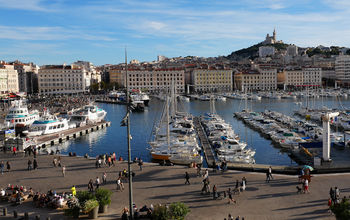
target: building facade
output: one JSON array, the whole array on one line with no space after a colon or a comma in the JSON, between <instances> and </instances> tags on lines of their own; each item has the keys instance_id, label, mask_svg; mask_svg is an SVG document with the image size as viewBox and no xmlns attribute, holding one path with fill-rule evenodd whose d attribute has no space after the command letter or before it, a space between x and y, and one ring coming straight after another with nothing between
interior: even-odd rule
<instances>
[{"instance_id":1,"label":"building facade","mask_svg":"<svg viewBox=\"0 0 350 220\"><path fill-rule=\"evenodd\" d=\"M22 92L26 92L24 93L31 94L38 93L38 73L39 67L36 65L32 63L26 64L18 62L17 62L13 64L18 73L19 91Z\"/></svg>"},{"instance_id":2,"label":"building facade","mask_svg":"<svg viewBox=\"0 0 350 220\"><path fill-rule=\"evenodd\" d=\"M123 70L119 69L112 69L110 70L109 71L109 82L112 83L116 83L120 86L125 86L125 70L123 73Z\"/></svg>"},{"instance_id":3,"label":"building facade","mask_svg":"<svg viewBox=\"0 0 350 220\"><path fill-rule=\"evenodd\" d=\"M9 65L5 63L1 63L3 64L0 64L0 90L1 94L4 94L10 92L16 93L19 92L18 75L18 73L16 69L15 71L14 65Z\"/></svg>"},{"instance_id":4,"label":"building facade","mask_svg":"<svg viewBox=\"0 0 350 220\"><path fill-rule=\"evenodd\" d=\"M340 83L349 84L350 82L350 56L348 55L341 55L337 57L336 56L335 65L335 69L336 79L339 80Z\"/></svg>"},{"instance_id":5,"label":"building facade","mask_svg":"<svg viewBox=\"0 0 350 220\"><path fill-rule=\"evenodd\" d=\"M234 79L235 89L242 91L255 91L260 90L260 73L256 70L244 70L239 72L234 75Z\"/></svg>"},{"instance_id":6,"label":"building facade","mask_svg":"<svg viewBox=\"0 0 350 220\"><path fill-rule=\"evenodd\" d=\"M303 84L303 72L301 68L291 68L289 69L285 69L284 72L285 78L284 76L285 81L284 84L289 87L302 86Z\"/></svg>"},{"instance_id":7,"label":"building facade","mask_svg":"<svg viewBox=\"0 0 350 220\"><path fill-rule=\"evenodd\" d=\"M158 93L167 92L170 88L173 81L176 88L177 93L185 93L185 75L183 69L156 69L154 70L127 70L127 75L128 73L127 82L129 90L135 90L146 91L152 93ZM125 75L125 69L122 74Z\"/></svg>"},{"instance_id":8,"label":"building facade","mask_svg":"<svg viewBox=\"0 0 350 220\"><path fill-rule=\"evenodd\" d=\"M38 78L39 90L39 94L47 95L52 94L75 94L88 92L90 87L91 75L83 68L79 66L73 65L47 65L49 66L44 66L39 69Z\"/></svg>"},{"instance_id":9,"label":"building facade","mask_svg":"<svg viewBox=\"0 0 350 220\"><path fill-rule=\"evenodd\" d=\"M277 86L277 69L275 68L259 68L260 78L260 90L276 90Z\"/></svg>"},{"instance_id":10,"label":"building facade","mask_svg":"<svg viewBox=\"0 0 350 220\"><path fill-rule=\"evenodd\" d=\"M215 92L232 91L233 86L232 71L233 70L219 70L199 69L195 69L192 73L192 86L194 87L194 91L197 92Z\"/></svg>"},{"instance_id":11,"label":"building facade","mask_svg":"<svg viewBox=\"0 0 350 220\"><path fill-rule=\"evenodd\" d=\"M302 68L303 74L303 83L304 85L313 86L321 86L322 84L322 69L317 67L304 67L306 68Z\"/></svg>"}]
</instances>

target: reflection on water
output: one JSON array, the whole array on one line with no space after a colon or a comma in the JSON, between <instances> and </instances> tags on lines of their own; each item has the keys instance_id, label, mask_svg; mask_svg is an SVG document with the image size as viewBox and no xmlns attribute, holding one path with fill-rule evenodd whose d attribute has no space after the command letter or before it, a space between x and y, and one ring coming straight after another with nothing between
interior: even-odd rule
<instances>
[{"instance_id":1,"label":"reflection on water","mask_svg":"<svg viewBox=\"0 0 350 220\"><path fill-rule=\"evenodd\" d=\"M255 162L260 163L278 165L288 165L292 163L291 159L277 147L273 146L270 140L267 140L257 132L247 127L240 121L233 117L233 113L248 108L260 113L266 109L281 112L288 115L292 115L293 111L300 107L294 102L303 102L304 107L307 99L299 100L288 99L276 100L264 99L260 101L244 101L229 99L225 102L216 101L216 112L220 115L230 124L243 141L247 142L249 147L256 149ZM108 112L106 120L111 121L111 126L70 141L62 144L68 144L69 146L63 150L64 153L75 152L79 155L83 155L87 153L91 156L95 156L99 154L116 152L117 156L127 157L127 152L126 127L120 127L120 122L125 115L126 110L126 106L122 105L108 104L98 104ZM145 161L150 161L151 158L148 151L146 150L153 126L156 120L159 120L162 108L163 102L157 99L153 98L150 103L145 112L135 113L131 113L131 134L132 138L131 143L132 153L132 157L141 157ZM209 111L209 102L201 101L193 101L189 102L179 102L178 107L181 111L185 111L197 116L205 113ZM319 107L326 106L332 108L350 108L350 101L346 100L339 101L334 98L321 98L308 101L310 107Z\"/></svg>"}]
</instances>

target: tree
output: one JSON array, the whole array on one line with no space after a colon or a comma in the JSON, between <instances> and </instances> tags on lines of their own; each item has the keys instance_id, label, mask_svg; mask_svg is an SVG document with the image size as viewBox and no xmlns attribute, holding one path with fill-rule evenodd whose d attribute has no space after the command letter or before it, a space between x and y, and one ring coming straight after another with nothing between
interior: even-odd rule
<instances>
[{"instance_id":1,"label":"tree","mask_svg":"<svg viewBox=\"0 0 350 220\"><path fill-rule=\"evenodd\" d=\"M333 204L331 207L331 211L335 214L337 220L346 220L350 219L350 206L349 199L346 198L341 201L341 202L337 204Z\"/></svg>"}]
</instances>

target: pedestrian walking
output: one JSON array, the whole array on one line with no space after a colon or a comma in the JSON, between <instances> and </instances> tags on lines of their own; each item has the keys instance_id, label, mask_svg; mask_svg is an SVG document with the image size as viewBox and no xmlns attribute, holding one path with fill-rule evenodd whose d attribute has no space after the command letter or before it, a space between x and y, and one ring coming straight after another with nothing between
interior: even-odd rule
<instances>
[{"instance_id":1,"label":"pedestrian walking","mask_svg":"<svg viewBox=\"0 0 350 220\"><path fill-rule=\"evenodd\" d=\"M242 179L241 185L242 191L245 191L246 187L246 179L244 176Z\"/></svg>"},{"instance_id":2,"label":"pedestrian walking","mask_svg":"<svg viewBox=\"0 0 350 220\"><path fill-rule=\"evenodd\" d=\"M33 167L35 171L38 167L38 164L36 159L34 159L33 162Z\"/></svg>"},{"instance_id":3,"label":"pedestrian walking","mask_svg":"<svg viewBox=\"0 0 350 220\"><path fill-rule=\"evenodd\" d=\"M57 159L58 158L54 157L53 162L54 167L57 167Z\"/></svg>"},{"instance_id":4,"label":"pedestrian walking","mask_svg":"<svg viewBox=\"0 0 350 220\"><path fill-rule=\"evenodd\" d=\"M340 197L340 191L338 187L335 187L335 197L337 201Z\"/></svg>"},{"instance_id":5,"label":"pedestrian walking","mask_svg":"<svg viewBox=\"0 0 350 220\"><path fill-rule=\"evenodd\" d=\"M16 153L17 149L14 145L13 150L13 155L16 156Z\"/></svg>"},{"instance_id":6,"label":"pedestrian walking","mask_svg":"<svg viewBox=\"0 0 350 220\"><path fill-rule=\"evenodd\" d=\"M270 166L268 170L269 175L270 179L274 180L273 179L272 172L272 167Z\"/></svg>"},{"instance_id":7,"label":"pedestrian walking","mask_svg":"<svg viewBox=\"0 0 350 220\"><path fill-rule=\"evenodd\" d=\"M331 186L329 193L331 199L334 204L335 201L335 196L334 195L335 193L332 187Z\"/></svg>"},{"instance_id":8,"label":"pedestrian walking","mask_svg":"<svg viewBox=\"0 0 350 220\"><path fill-rule=\"evenodd\" d=\"M102 176L102 180L103 184L106 184L107 182L107 175L105 171Z\"/></svg>"},{"instance_id":9,"label":"pedestrian walking","mask_svg":"<svg viewBox=\"0 0 350 220\"><path fill-rule=\"evenodd\" d=\"M197 177L201 176L201 167L198 163L197 168Z\"/></svg>"},{"instance_id":10,"label":"pedestrian walking","mask_svg":"<svg viewBox=\"0 0 350 220\"><path fill-rule=\"evenodd\" d=\"M304 190L305 194L306 192L309 193L309 183L308 179L305 179L304 186Z\"/></svg>"},{"instance_id":11,"label":"pedestrian walking","mask_svg":"<svg viewBox=\"0 0 350 220\"><path fill-rule=\"evenodd\" d=\"M65 177L66 167L64 166L62 166L62 171L63 177Z\"/></svg>"},{"instance_id":12,"label":"pedestrian walking","mask_svg":"<svg viewBox=\"0 0 350 220\"><path fill-rule=\"evenodd\" d=\"M10 172L11 170L11 166L9 161L8 160L6 164L7 167L7 171Z\"/></svg>"},{"instance_id":13,"label":"pedestrian walking","mask_svg":"<svg viewBox=\"0 0 350 220\"><path fill-rule=\"evenodd\" d=\"M267 169L266 174L266 182L269 183L270 179L269 169L268 171Z\"/></svg>"},{"instance_id":14,"label":"pedestrian walking","mask_svg":"<svg viewBox=\"0 0 350 220\"><path fill-rule=\"evenodd\" d=\"M4 170L4 162L2 160L0 164L1 174L3 174Z\"/></svg>"},{"instance_id":15,"label":"pedestrian walking","mask_svg":"<svg viewBox=\"0 0 350 220\"><path fill-rule=\"evenodd\" d=\"M231 188L229 188L228 191L227 195L228 193L228 203L229 205L232 201L232 203L236 203L237 202L233 199L232 194Z\"/></svg>"},{"instance_id":16,"label":"pedestrian walking","mask_svg":"<svg viewBox=\"0 0 350 220\"><path fill-rule=\"evenodd\" d=\"M185 184L189 183L188 184L190 185L189 178L190 180L190 177L188 173L189 172L185 172L185 180L186 178Z\"/></svg>"},{"instance_id":17,"label":"pedestrian walking","mask_svg":"<svg viewBox=\"0 0 350 220\"><path fill-rule=\"evenodd\" d=\"M71 189L72 193L72 196L76 196L76 188L74 184Z\"/></svg>"},{"instance_id":18,"label":"pedestrian walking","mask_svg":"<svg viewBox=\"0 0 350 220\"><path fill-rule=\"evenodd\" d=\"M94 188L93 190L94 187L93 186L93 181L91 178L88 184L88 190L91 192L93 192Z\"/></svg>"},{"instance_id":19,"label":"pedestrian walking","mask_svg":"<svg viewBox=\"0 0 350 220\"><path fill-rule=\"evenodd\" d=\"M119 176L116 182L117 184L117 190L123 191L124 190L124 186L122 181L121 176Z\"/></svg>"},{"instance_id":20,"label":"pedestrian walking","mask_svg":"<svg viewBox=\"0 0 350 220\"><path fill-rule=\"evenodd\" d=\"M61 157L59 156L57 160L58 167L59 167L63 166L61 164Z\"/></svg>"},{"instance_id":21,"label":"pedestrian walking","mask_svg":"<svg viewBox=\"0 0 350 220\"><path fill-rule=\"evenodd\" d=\"M213 187L213 200L216 200L218 197L217 188L215 184Z\"/></svg>"},{"instance_id":22,"label":"pedestrian walking","mask_svg":"<svg viewBox=\"0 0 350 220\"><path fill-rule=\"evenodd\" d=\"M236 180L235 189L234 188L234 193L240 194L240 189L239 182L240 181Z\"/></svg>"},{"instance_id":23,"label":"pedestrian walking","mask_svg":"<svg viewBox=\"0 0 350 220\"><path fill-rule=\"evenodd\" d=\"M96 191L99 187L100 183L100 181L99 177L96 177L95 183L96 187Z\"/></svg>"},{"instance_id":24,"label":"pedestrian walking","mask_svg":"<svg viewBox=\"0 0 350 220\"><path fill-rule=\"evenodd\" d=\"M27 165L28 163L28 171L32 170L32 162L29 158Z\"/></svg>"},{"instance_id":25,"label":"pedestrian walking","mask_svg":"<svg viewBox=\"0 0 350 220\"><path fill-rule=\"evenodd\" d=\"M140 168L140 171L142 171L142 168L143 162L141 158L139 158L138 164Z\"/></svg>"}]
</instances>

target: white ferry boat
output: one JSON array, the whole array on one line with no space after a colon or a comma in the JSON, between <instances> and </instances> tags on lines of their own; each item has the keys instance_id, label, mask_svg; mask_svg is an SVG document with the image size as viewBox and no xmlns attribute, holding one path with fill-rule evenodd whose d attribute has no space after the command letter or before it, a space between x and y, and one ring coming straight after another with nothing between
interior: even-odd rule
<instances>
[{"instance_id":1,"label":"white ferry boat","mask_svg":"<svg viewBox=\"0 0 350 220\"><path fill-rule=\"evenodd\" d=\"M66 119L59 119L55 116L51 115L50 114L46 112L41 118L41 119L34 121L32 125L30 126L28 131L23 131L23 134L27 135L29 137L37 136L42 135L51 134L63 131L75 127L75 124L71 126L68 124L68 120Z\"/></svg>"},{"instance_id":2,"label":"white ferry boat","mask_svg":"<svg viewBox=\"0 0 350 220\"><path fill-rule=\"evenodd\" d=\"M33 111L29 112L27 106L24 101L25 100L17 100L13 102L13 106L10 108L8 113L5 118L4 124L8 127L24 127L32 124L35 120L39 119L39 112L35 110L36 111Z\"/></svg>"},{"instance_id":3,"label":"white ferry boat","mask_svg":"<svg viewBox=\"0 0 350 220\"><path fill-rule=\"evenodd\" d=\"M100 108L99 108L95 105L90 104L85 106L81 109L74 112L72 114L70 117L70 122L76 124L76 126L82 126L88 124L100 122L104 119L107 113L106 111Z\"/></svg>"}]
</instances>

